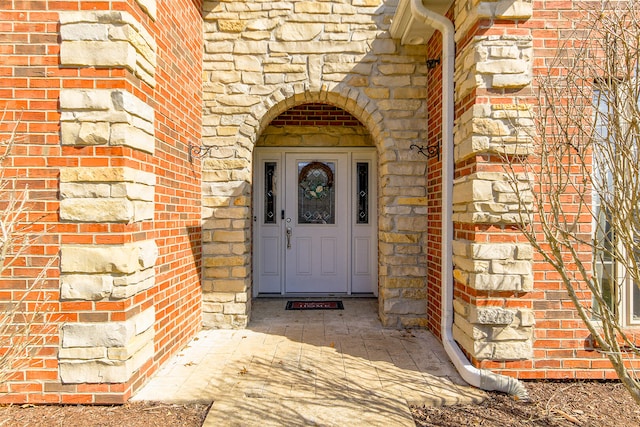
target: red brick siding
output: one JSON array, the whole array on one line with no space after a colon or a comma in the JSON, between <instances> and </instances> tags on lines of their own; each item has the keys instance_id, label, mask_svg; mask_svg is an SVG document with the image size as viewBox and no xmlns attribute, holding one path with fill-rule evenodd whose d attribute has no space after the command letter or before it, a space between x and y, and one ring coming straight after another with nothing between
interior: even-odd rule
<instances>
[{"instance_id":1,"label":"red brick siding","mask_svg":"<svg viewBox=\"0 0 640 427\"><path fill-rule=\"evenodd\" d=\"M155 23L143 13L135 1L34 1L0 0L0 110L6 110L2 133L20 119L19 132L24 138L15 148L5 173L19 189L29 187L31 233L44 233L26 256L10 269L0 283L1 294L16 299L49 258L59 253L61 244L114 244L151 239L156 241L160 254L156 267L156 286L127 300L90 302L82 301L59 301L59 271L56 264L47 272L46 343L31 361L28 369L16 373L5 389L11 393L0 398L2 402L120 403L126 400L162 362L181 348L200 326L200 170L198 165L188 163L187 143L200 141L201 133L201 105L202 24L199 1L177 0L159 2L158 19ZM149 362L126 384L61 385L58 376L57 350L59 343L59 326L65 322L98 322L124 320L152 305L156 308L155 360ZM124 69L65 68L59 67L59 11L125 9L141 21L158 42L157 86L153 89ZM61 88L125 88L155 108L156 153L151 155L124 147L60 147L58 98ZM154 221L131 224L80 224L59 222L58 186L60 167L126 166L157 174ZM41 295L35 294L28 299L32 309Z\"/></svg>"},{"instance_id":2,"label":"red brick siding","mask_svg":"<svg viewBox=\"0 0 640 427\"><path fill-rule=\"evenodd\" d=\"M442 314L441 297L442 225L442 153L443 149L442 142L442 61L437 66L429 71L429 77L427 87L427 97L428 119L426 145L440 144L439 157L432 157L427 160L427 197L428 201L427 210L427 242L427 310L429 328L436 336L441 337L441 318ZM436 31L427 45L427 58L440 58L442 54L442 35Z\"/></svg>"},{"instance_id":3,"label":"red brick siding","mask_svg":"<svg viewBox=\"0 0 640 427\"><path fill-rule=\"evenodd\" d=\"M534 332L534 357L530 360L508 362L472 361L477 366L524 379L545 379L616 378L606 357L590 349L589 334L579 318L569 299L556 271L535 253L534 264L534 290L525 294L505 292L480 292L456 283L455 296L479 306L523 307L534 309L536 320ZM545 72L556 52L559 36L567 36L562 31L570 27L580 17L573 2L533 1L533 18L521 21L488 21L480 22L461 38L457 47L458 53L476 35L532 35L534 46L534 76ZM525 242L524 237L518 233L517 227L505 226L459 224L454 225L455 238L479 242ZM521 102L534 103L531 89L496 91L478 88L456 104L456 116L460 115L474 104L496 104ZM504 172L499 156L480 155L456 164L455 176L460 177L478 171ZM585 291L585 303L590 303L590 295Z\"/></svg>"},{"instance_id":4,"label":"red brick siding","mask_svg":"<svg viewBox=\"0 0 640 427\"><path fill-rule=\"evenodd\" d=\"M274 119L270 124L274 126L363 126L354 116L338 107L328 104L314 103L310 103L291 108Z\"/></svg>"}]
</instances>

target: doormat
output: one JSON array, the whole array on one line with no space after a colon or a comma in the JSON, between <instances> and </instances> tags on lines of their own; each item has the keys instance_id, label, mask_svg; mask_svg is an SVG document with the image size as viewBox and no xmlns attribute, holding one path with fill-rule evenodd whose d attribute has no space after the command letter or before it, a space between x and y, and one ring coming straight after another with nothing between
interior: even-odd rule
<instances>
[{"instance_id":1,"label":"doormat","mask_svg":"<svg viewBox=\"0 0 640 427\"><path fill-rule=\"evenodd\" d=\"M288 301L286 306L286 310L343 310L344 308L342 301Z\"/></svg>"}]
</instances>

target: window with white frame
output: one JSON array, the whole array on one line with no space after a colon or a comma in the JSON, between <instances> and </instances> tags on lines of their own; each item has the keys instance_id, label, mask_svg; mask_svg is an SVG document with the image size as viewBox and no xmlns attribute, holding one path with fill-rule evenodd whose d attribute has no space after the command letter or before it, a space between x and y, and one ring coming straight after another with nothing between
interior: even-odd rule
<instances>
[{"instance_id":1,"label":"window with white frame","mask_svg":"<svg viewBox=\"0 0 640 427\"><path fill-rule=\"evenodd\" d=\"M594 233L594 272L599 282L605 304L617 315L623 325L640 325L640 289L638 285L638 269L640 262L640 195L638 188L638 171L640 164L638 145L640 140L639 110L638 96L634 96L634 102L628 102L629 96L623 96L625 90L612 92L610 83L606 90L600 89L594 92L595 121L592 170ZM631 87L623 84L624 89ZM595 304L596 312L599 307Z\"/></svg>"}]
</instances>

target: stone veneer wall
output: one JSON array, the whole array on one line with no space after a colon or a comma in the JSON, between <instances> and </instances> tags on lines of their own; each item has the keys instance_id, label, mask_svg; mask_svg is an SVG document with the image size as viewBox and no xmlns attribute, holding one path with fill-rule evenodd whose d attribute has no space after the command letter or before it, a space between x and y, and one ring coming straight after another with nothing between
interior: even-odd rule
<instances>
[{"instance_id":1,"label":"stone veneer wall","mask_svg":"<svg viewBox=\"0 0 640 427\"><path fill-rule=\"evenodd\" d=\"M314 1L252 2L224 1L204 2L205 35L204 74L204 144L216 147L203 162L204 274L205 324L212 327L245 327L250 312L251 278L251 235L250 231L252 158L253 147L262 134L267 141L277 130L266 128L281 113L303 104L318 103L330 104L348 112L361 122L378 150L379 192L379 313L384 324L394 326L427 326L426 281L426 163L423 157L410 149L410 144L419 144L427 137L425 100L428 72L424 61L425 47L403 47L390 38L388 30L397 4L396 0Z\"/></svg>"},{"instance_id":2,"label":"stone veneer wall","mask_svg":"<svg viewBox=\"0 0 640 427\"><path fill-rule=\"evenodd\" d=\"M20 119L20 139L5 170L17 188L29 186L29 233L41 235L17 265L30 268L12 268L2 287L17 299L49 259L59 254L58 262L46 272L43 292L39 288L27 297L29 308L40 311L34 331L43 336L40 348L34 349L28 368L18 372L3 386L2 403L123 403L167 358L183 347L201 326L199 274L200 260L200 169L188 161L187 144L201 138L201 106L202 23L200 11L190 0L138 0L61 2L45 1L13 1L0 18L0 51L10 54L2 61L3 79L8 76L0 91L0 108L7 108L9 124Z\"/></svg>"}]
</instances>

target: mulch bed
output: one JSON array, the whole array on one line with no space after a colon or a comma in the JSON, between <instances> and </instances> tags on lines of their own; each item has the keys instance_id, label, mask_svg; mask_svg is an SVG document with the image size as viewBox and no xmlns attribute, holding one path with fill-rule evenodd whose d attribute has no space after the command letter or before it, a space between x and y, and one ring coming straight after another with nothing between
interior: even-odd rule
<instances>
[{"instance_id":1,"label":"mulch bed","mask_svg":"<svg viewBox=\"0 0 640 427\"><path fill-rule=\"evenodd\" d=\"M489 393L490 398L480 405L454 406L435 408L412 407L412 412L417 426L442 427L479 426L512 427L527 426L544 427L635 427L640 426L640 406L636 405L621 384L610 382L527 382L531 398L529 403L519 402L501 393ZM148 402L134 402L119 406L36 406L28 405L22 406L0 407L0 426L22 427L27 426L99 427L194 427L201 426L207 413L208 405L200 404L176 405ZM357 420L344 420L344 426L358 426Z\"/></svg>"},{"instance_id":2,"label":"mulch bed","mask_svg":"<svg viewBox=\"0 0 640 427\"><path fill-rule=\"evenodd\" d=\"M192 427L201 426L206 416L210 405L198 404L175 405L151 402L131 402L124 405L112 406L85 406L81 405L65 406L39 406L27 405L4 407L0 407L0 426L15 427L39 426L54 427L158 427Z\"/></svg>"},{"instance_id":3,"label":"mulch bed","mask_svg":"<svg viewBox=\"0 0 640 427\"><path fill-rule=\"evenodd\" d=\"M526 382L532 400L528 403L518 402L510 397L500 393L489 393L490 398L480 405L453 406L437 408L411 407L417 426L457 427L462 426L502 426L517 427L521 426L596 427L613 427L640 426L640 406L636 404L621 384L612 382Z\"/></svg>"}]
</instances>

